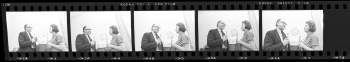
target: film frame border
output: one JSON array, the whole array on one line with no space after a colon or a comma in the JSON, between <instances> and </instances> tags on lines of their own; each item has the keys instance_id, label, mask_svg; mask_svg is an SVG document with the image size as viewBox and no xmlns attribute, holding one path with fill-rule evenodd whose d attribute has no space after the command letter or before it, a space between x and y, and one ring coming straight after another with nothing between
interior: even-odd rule
<instances>
[{"instance_id":1,"label":"film frame border","mask_svg":"<svg viewBox=\"0 0 350 62\"><path fill-rule=\"evenodd\" d=\"M6 9L2 9L2 15L6 15L6 11L69 11L129 11L134 12L132 11L163 10L195 10L196 14L196 24L198 24L198 10L259 10L261 13L261 10L348 10L350 1L345 1L343 2L339 1L335 2L331 1L318 1L282 2L273 2L265 1L267 2L260 1L262 2L145 2L130 2L98 3L90 3L86 2L76 3L2 3L2 7ZM255 60L251 57L256 57L259 59L269 59L273 60L286 59L309 59L322 58L345 59L344 56L348 56L347 52L350 52L347 50L341 50L307 51L260 51L262 50L256 51L198 51L198 47L196 47L196 51L174 52L168 51L146 52L135 52L133 47L133 51L129 52L71 52L71 50L68 52L8 52L8 46L6 42L4 42L6 59L9 60L66 60L64 59L71 60L133 60L137 59L144 60L168 60L166 59L175 60L194 60L198 59L211 60L249 60ZM4 38L7 42L7 35L4 35ZM196 36L196 45L198 45L198 39ZM3 20L7 20L5 16L3 16ZM6 21L3 21L3 24L6 25ZM4 25L4 30L8 29ZM5 30L4 34L8 33ZM198 25L196 25L197 32ZM132 36L133 42L134 44L134 40ZM260 37L260 42L262 40ZM198 33L195 34L198 35Z\"/></svg>"}]
</instances>

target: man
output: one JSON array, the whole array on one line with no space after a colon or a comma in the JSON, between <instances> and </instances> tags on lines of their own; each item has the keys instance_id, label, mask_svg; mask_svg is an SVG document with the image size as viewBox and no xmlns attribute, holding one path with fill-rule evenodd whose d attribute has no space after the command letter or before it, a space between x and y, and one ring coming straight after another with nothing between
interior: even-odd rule
<instances>
[{"instance_id":1,"label":"man","mask_svg":"<svg viewBox=\"0 0 350 62\"><path fill-rule=\"evenodd\" d=\"M286 22L285 22L280 19L278 19L276 23L276 29L269 31L266 33L264 41L264 45L263 50L274 51L282 51L289 50L289 41L284 31L282 30L284 30L286 25L287 25Z\"/></svg>"},{"instance_id":2,"label":"man","mask_svg":"<svg viewBox=\"0 0 350 62\"><path fill-rule=\"evenodd\" d=\"M143 34L141 47L143 51L163 51L163 47L162 42L158 34L159 30L160 27L154 24L152 26L152 30L151 32L147 32Z\"/></svg>"},{"instance_id":3,"label":"man","mask_svg":"<svg viewBox=\"0 0 350 62\"><path fill-rule=\"evenodd\" d=\"M75 44L76 48L76 51L79 52L84 52L95 51L95 41L93 41L93 40L90 36L91 32L91 28L87 26L84 26L83 29L83 34L78 34L76 38L76 46Z\"/></svg>"},{"instance_id":4,"label":"man","mask_svg":"<svg viewBox=\"0 0 350 62\"><path fill-rule=\"evenodd\" d=\"M224 30L225 26L225 23L221 21L218 21L217 23L217 27L216 29L212 29L208 32L207 41L207 45L209 50L212 51L216 51L227 50L228 48L228 37L227 39L226 35L223 30Z\"/></svg>"},{"instance_id":5,"label":"man","mask_svg":"<svg viewBox=\"0 0 350 62\"><path fill-rule=\"evenodd\" d=\"M18 39L19 43L19 50L17 51L22 52L34 52L35 51L35 47L36 45L35 44L37 40L37 38L32 36L34 35L31 34L32 27L27 24L24 25L24 30L26 31L20 32Z\"/></svg>"}]
</instances>

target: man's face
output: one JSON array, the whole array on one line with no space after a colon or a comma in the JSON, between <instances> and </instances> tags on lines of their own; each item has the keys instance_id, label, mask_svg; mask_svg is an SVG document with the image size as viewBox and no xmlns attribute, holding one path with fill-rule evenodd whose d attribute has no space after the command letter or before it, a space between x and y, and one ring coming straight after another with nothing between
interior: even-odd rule
<instances>
[{"instance_id":1,"label":"man's face","mask_svg":"<svg viewBox=\"0 0 350 62\"><path fill-rule=\"evenodd\" d=\"M159 27L157 26L153 26L152 29L153 32L158 33L159 31Z\"/></svg>"},{"instance_id":2,"label":"man's face","mask_svg":"<svg viewBox=\"0 0 350 62\"><path fill-rule=\"evenodd\" d=\"M84 33L87 34L91 34L91 30L84 30Z\"/></svg>"},{"instance_id":3,"label":"man's face","mask_svg":"<svg viewBox=\"0 0 350 62\"><path fill-rule=\"evenodd\" d=\"M225 26L225 24L223 23L219 23L218 26L219 29L224 30Z\"/></svg>"},{"instance_id":4,"label":"man's face","mask_svg":"<svg viewBox=\"0 0 350 62\"><path fill-rule=\"evenodd\" d=\"M84 30L84 34L86 34L90 35L91 33L91 28L90 27L86 27Z\"/></svg>"},{"instance_id":5,"label":"man's face","mask_svg":"<svg viewBox=\"0 0 350 62\"><path fill-rule=\"evenodd\" d=\"M277 28L281 30L284 30L286 25L286 23L281 21L277 23Z\"/></svg>"},{"instance_id":6,"label":"man's face","mask_svg":"<svg viewBox=\"0 0 350 62\"><path fill-rule=\"evenodd\" d=\"M27 32L31 32L32 28L31 26L28 26L25 28Z\"/></svg>"}]
</instances>

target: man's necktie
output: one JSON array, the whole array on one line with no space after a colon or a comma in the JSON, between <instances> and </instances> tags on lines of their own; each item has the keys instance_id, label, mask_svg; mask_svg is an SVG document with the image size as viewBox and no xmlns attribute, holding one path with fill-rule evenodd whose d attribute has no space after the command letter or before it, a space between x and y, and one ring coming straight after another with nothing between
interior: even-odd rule
<instances>
[{"instance_id":1,"label":"man's necktie","mask_svg":"<svg viewBox=\"0 0 350 62\"><path fill-rule=\"evenodd\" d=\"M37 44L31 40L33 39L33 37L30 32L28 32L30 40L31 41L32 41L32 42L31 47L34 48L35 51L36 46L36 45Z\"/></svg>"},{"instance_id":2,"label":"man's necktie","mask_svg":"<svg viewBox=\"0 0 350 62\"><path fill-rule=\"evenodd\" d=\"M154 34L156 35L156 39L159 39L160 37L159 38L158 34Z\"/></svg>"},{"instance_id":3,"label":"man's necktie","mask_svg":"<svg viewBox=\"0 0 350 62\"><path fill-rule=\"evenodd\" d=\"M32 39L34 37L31 35L32 34L28 32L30 38Z\"/></svg>"},{"instance_id":4,"label":"man's necktie","mask_svg":"<svg viewBox=\"0 0 350 62\"><path fill-rule=\"evenodd\" d=\"M92 43L92 39L89 34L88 37L90 44ZM91 48L94 52L95 50L96 45L92 45L94 46L91 46ZM94 44L96 44L95 42Z\"/></svg>"},{"instance_id":5,"label":"man's necktie","mask_svg":"<svg viewBox=\"0 0 350 62\"><path fill-rule=\"evenodd\" d=\"M92 40L90 36L88 35L89 42L93 41Z\"/></svg>"},{"instance_id":6,"label":"man's necktie","mask_svg":"<svg viewBox=\"0 0 350 62\"><path fill-rule=\"evenodd\" d=\"M223 38L225 36L225 32L224 34L223 30L221 30L222 36Z\"/></svg>"},{"instance_id":7,"label":"man's necktie","mask_svg":"<svg viewBox=\"0 0 350 62\"><path fill-rule=\"evenodd\" d=\"M287 38L286 34L282 31L281 30L283 40L285 40Z\"/></svg>"},{"instance_id":8,"label":"man's necktie","mask_svg":"<svg viewBox=\"0 0 350 62\"><path fill-rule=\"evenodd\" d=\"M227 47L225 49L226 51L228 48L228 41L226 40L224 41L223 42L223 46ZM223 38L224 36L225 38L225 32L224 34L223 30L220 30Z\"/></svg>"},{"instance_id":9,"label":"man's necktie","mask_svg":"<svg viewBox=\"0 0 350 62\"><path fill-rule=\"evenodd\" d=\"M163 45L161 39L160 41L160 36L159 35L155 33L156 37L156 41L157 40L160 42L157 44L157 48L162 51L163 51L163 47L162 49Z\"/></svg>"},{"instance_id":10,"label":"man's necktie","mask_svg":"<svg viewBox=\"0 0 350 62\"><path fill-rule=\"evenodd\" d=\"M283 39L283 42L286 38L287 40L287 38L286 34L282 31L281 31ZM285 46L287 50L290 50L289 45L288 43L286 46Z\"/></svg>"}]
</instances>

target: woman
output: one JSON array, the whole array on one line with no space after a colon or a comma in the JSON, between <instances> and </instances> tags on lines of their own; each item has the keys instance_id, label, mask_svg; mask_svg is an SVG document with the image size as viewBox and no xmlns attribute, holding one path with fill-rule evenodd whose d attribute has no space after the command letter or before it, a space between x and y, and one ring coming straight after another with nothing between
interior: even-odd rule
<instances>
[{"instance_id":1,"label":"woman","mask_svg":"<svg viewBox=\"0 0 350 62\"><path fill-rule=\"evenodd\" d=\"M298 45L303 49L301 50L316 50L319 46L319 40L317 36L315 35L314 34L315 30L316 32L316 26L314 21L306 21L306 23L304 29L307 34L306 38L301 42L302 43Z\"/></svg>"},{"instance_id":2,"label":"woman","mask_svg":"<svg viewBox=\"0 0 350 62\"><path fill-rule=\"evenodd\" d=\"M190 51L191 49L190 38L186 35L185 34L186 28L184 24L182 23L177 23L176 26L176 31L178 35L178 39L174 44L173 42L171 46L176 49L174 50L176 51Z\"/></svg>"},{"instance_id":3,"label":"woman","mask_svg":"<svg viewBox=\"0 0 350 62\"><path fill-rule=\"evenodd\" d=\"M67 43L63 42L63 36L58 34L59 30L57 25L53 24L51 24L50 27L50 32L52 35L51 41L50 39L48 43L49 47L49 50L47 51L66 51L67 49L66 48L66 44Z\"/></svg>"},{"instance_id":4,"label":"woman","mask_svg":"<svg viewBox=\"0 0 350 62\"><path fill-rule=\"evenodd\" d=\"M254 34L251 32L249 31L252 29L251 25L249 21L246 20L242 22L242 26L241 27L242 31L244 31L243 36L240 40L237 40L237 44L238 43L241 45L240 50L245 51L255 50L253 40L254 42Z\"/></svg>"},{"instance_id":5,"label":"woman","mask_svg":"<svg viewBox=\"0 0 350 62\"><path fill-rule=\"evenodd\" d=\"M108 50L106 51L125 51L126 49L124 46L124 44L123 39L119 33L117 26L114 25L109 27L110 28L109 33L112 37L111 43L108 43L111 45L108 45L106 49Z\"/></svg>"}]
</instances>

